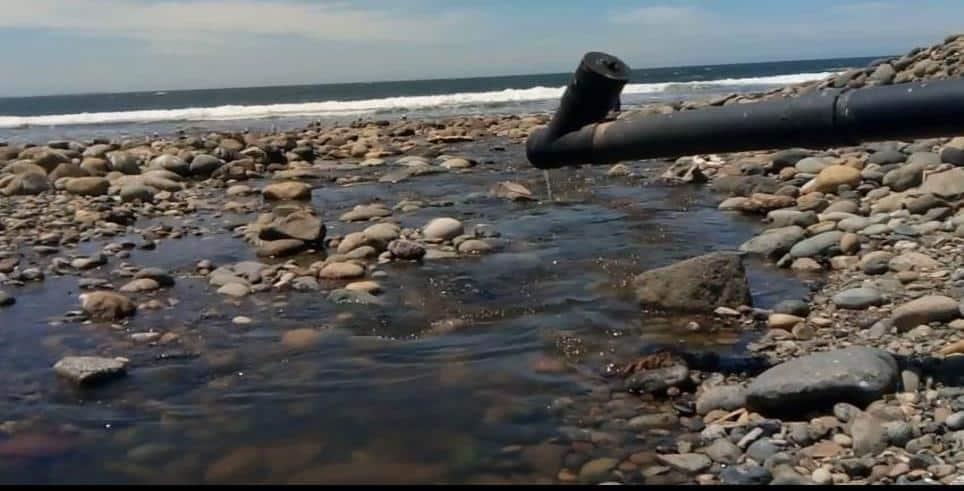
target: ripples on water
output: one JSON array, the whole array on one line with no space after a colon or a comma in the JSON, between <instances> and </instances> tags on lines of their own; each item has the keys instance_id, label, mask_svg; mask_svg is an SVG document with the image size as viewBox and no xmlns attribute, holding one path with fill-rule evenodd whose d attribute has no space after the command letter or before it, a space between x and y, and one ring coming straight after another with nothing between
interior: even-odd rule
<instances>
[{"instance_id":1,"label":"ripples on water","mask_svg":"<svg viewBox=\"0 0 964 491\"><path fill-rule=\"evenodd\" d=\"M610 360L632 356L649 343L681 343L694 348L737 350L746 336L738 333L711 337L684 330L679 319L641 314L626 284L637 272L707 252L735 247L754 233L756 223L718 213L713 195L699 188L646 185L633 179L605 177L604 168L555 171L551 174L555 202L514 203L487 197L484 193L499 180L516 180L545 197L543 174L528 167L517 145L498 153L476 144L458 149L490 162L470 172L423 176L393 185L326 186L314 191L314 205L325 214L330 234L343 234L366 226L337 222L338 215L358 202L381 198L390 204L414 198L441 205L395 216L403 226L419 226L435 216L454 216L469 225L489 223L510 243L504 251L486 256L383 266L387 306L333 305L320 293L260 293L234 303L219 297L203 279L183 278L202 257L220 264L255 258L250 246L224 232L223 223L241 219L235 215L193 217L209 234L160 242L156 251L133 250L128 263L168 268L179 273L176 287L165 294L180 301L176 308L139 313L126 328L131 332L154 329L179 333L181 345L155 347L131 344L124 332L102 325L48 325L47 320L77 307L77 277L50 277L44 283L11 290L19 302L0 316L0 365L5 375L4 421L35 420L37 429L0 443L0 471L5 482L146 483L217 481L252 482L450 482L509 479L529 482L555 478L558 468L526 469L495 463L515 446L542 442L555 437L561 420L546 409L555 398L584 394L598 382L594 374ZM67 354L124 355L133 360L129 376L93 390L78 391L57 380L49 366ZM751 261L751 283L758 306L803 294L802 285L783 272ZM308 327L324 329L320 343L299 352L284 348L279 341L284 330ZM255 319L249 326L232 325L236 314ZM98 251L105 243L81 245L86 252ZM93 274L106 277L120 260Z\"/></svg>"}]
</instances>

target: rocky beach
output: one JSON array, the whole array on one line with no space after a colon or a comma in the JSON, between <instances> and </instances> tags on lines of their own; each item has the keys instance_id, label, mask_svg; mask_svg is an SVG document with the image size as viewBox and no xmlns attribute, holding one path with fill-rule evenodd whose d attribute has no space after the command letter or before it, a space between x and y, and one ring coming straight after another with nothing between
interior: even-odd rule
<instances>
[{"instance_id":1,"label":"rocky beach","mask_svg":"<svg viewBox=\"0 0 964 491\"><path fill-rule=\"evenodd\" d=\"M0 470L7 482L164 483L207 482L359 482L813 484L964 484L964 346L964 137L885 142L835 149L780 149L538 172L525 162L524 141L550 114L317 123L284 132L214 132L0 144L0 367L8 377L7 396L0 404ZM823 88L854 88L960 76L964 63L964 35L822 80L756 93L648 105L621 113L626 118L800 95Z\"/></svg>"}]
</instances>

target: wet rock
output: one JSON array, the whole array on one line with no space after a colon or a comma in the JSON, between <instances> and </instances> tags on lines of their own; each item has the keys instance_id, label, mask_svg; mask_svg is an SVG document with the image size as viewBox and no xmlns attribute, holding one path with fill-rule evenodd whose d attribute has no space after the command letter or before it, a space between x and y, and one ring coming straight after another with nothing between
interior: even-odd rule
<instances>
[{"instance_id":1,"label":"wet rock","mask_svg":"<svg viewBox=\"0 0 964 491\"><path fill-rule=\"evenodd\" d=\"M16 298L4 291L0 290L0 307L8 307L14 305L16 302Z\"/></svg>"},{"instance_id":2,"label":"wet rock","mask_svg":"<svg viewBox=\"0 0 964 491\"><path fill-rule=\"evenodd\" d=\"M403 260L418 260L425 256L426 252L425 248L415 242L402 239L390 242L388 246L388 251L396 258Z\"/></svg>"},{"instance_id":3,"label":"wet rock","mask_svg":"<svg viewBox=\"0 0 964 491\"><path fill-rule=\"evenodd\" d=\"M94 320L115 321L127 317L134 314L136 310L136 305L126 297L117 293L106 291L95 291L82 294L78 296L80 300L82 309Z\"/></svg>"},{"instance_id":4,"label":"wet rock","mask_svg":"<svg viewBox=\"0 0 964 491\"><path fill-rule=\"evenodd\" d=\"M174 278L166 271L160 268L152 267L144 268L138 271L134 276L135 279L142 279L146 278L154 280L162 287L172 287L175 283Z\"/></svg>"},{"instance_id":5,"label":"wet rock","mask_svg":"<svg viewBox=\"0 0 964 491\"><path fill-rule=\"evenodd\" d=\"M296 239L281 239L277 240L262 240L257 249L257 255L260 257L285 257L293 255L305 250L308 246L304 241Z\"/></svg>"},{"instance_id":6,"label":"wet rock","mask_svg":"<svg viewBox=\"0 0 964 491\"><path fill-rule=\"evenodd\" d=\"M828 352L816 353L782 363L760 374L748 387L747 407L766 415L800 415L815 409L828 409L838 402L848 402L865 405L894 390L900 377L896 361L886 352L871 348L852 347Z\"/></svg>"},{"instance_id":7,"label":"wet rock","mask_svg":"<svg viewBox=\"0 0 964 491\"><path fill-rule=\"evenodd\" d=\"M399 226L393 223L377 223L364 229L363 234L366 239L370 242L377 242L383 248L392 241L397 239L400 237L401 233Z\"/></svg>"},{"instance_id":8,"label":"wet rock","mask_svg":"<svg viewBox=\"0 0 964 491\"><path fill-rule=\"evenodd\" d=\"M311 196L311 187L305 183L290 181L270 184L262 190L262 195L269 200L310 200Z\"/></svg>"},{"instance_id":9,"label":"wet rock","mask_svg":"<svg viewBox=\"0 0 964 491\"><path fill-rule=\"evenodd\" d=\"M222 482L233 479L237 479L242 476L251 471L258 468L262 459L262 453L261 449L252 447L242 447L234 450L222 456L213 462L206 470L204 474L204 481L209 482Z\"/></svg>"},{"instance_id":10,"label":"wet rock","mask_svg":"<svg viewBox=\"0 0 964 491\"><path fill-rule=\"evenodd\" d=\"M432 220L423 228L422 233L425 238L431 240L450 240L464 233L464 229L462 223L457 220L450 218L437 218Z\"/></svg>"},{"instance_id":11,"label":"wet rock","mask_svg":"<svg viewBox=\"0 0 964 491\"><path fill-rule=\"evenodd\" d=\"M89 386L104 382L122 376L126 374L126 362L120 359L84 356L72 356L63 358L56 363L53 368L56 373L80 385Z\"/></svg>"},{"instance_id":12,"label":"wet rock","mask_svg":"<svg viewBox=\"0 0 964 491\"><path fill-rule=\"evenodd\" d=\"M628 391L632 392L651 393L657 393L678 385L688 380L689 372L688 368L684 365L676 365L669 367L641 371L634 374L627 378L624 382L624 388Z\"/></svg>"},{"instance_id":13,"label":"wet rock","mask_svg":"<svg viewBox=\"0 0 964 491\"><path fill-rule=\"evenodd\" d=\"M345 288L347 290L362 291L371 294L377 294L382 291L382 287L378 282L374 281L361 281L348 284Z\"/></svg>"},{"instance_id":14,"label":"wet rock","mask_svg":"<svg viewBox=\"0 0 964 491\"><path fill-rule=\"evenodd\" d=\"M690 474L697 474L709 468L712 464L710 458L704 455L695 453L686 453L684 454L674 454L658 455L657 460L661 463L682 472Z\"/></svg>"},{"instance_id":15,"label":"wet rock","mask_svg":"<svg viewBox=\"0 0 964 491\"><path fill-rule=\"evenodd\" d=\"M139 279L135 279L122 286L118 291L126 293L134 293L152 291L156 290L160 288L160 284L156 281L150 278L143 278Z\"/></svg>"},{"instance_id":16,"label":"wet rock","mask_svg":"<svg viewBox=\"0 0 964 491\"><path fill-rule=\"evenodd\" d=\"M310 348L314 346L321 340L323 333L319 330L312 328L299 328L286 331L282 334L281 342L282 346L288 349L295 350L301 350Z\"/></svg>"},{"instance_id":17,"label":"wet rock","mask_svg":"<svg viewBox=\"0 0 964 491\"><path fill-rule=\"evenodd\" d=\"M526 187L520 184L509 181L504 181L498 183L491 188L490 193L493 197L507 199L515 201L523 201L534 200L531 191Z\"/></svg>"},{"instance_id":18,"label":"wet rock","mask_svg":"<svg viewBox=\"0 0 964 491\"><path fill-rule=\"evenodd\" d=\"M324 266L319 273L319 278L323 279L338 280L352 279L364 276L365 270L364 266L349 262L334 262Z\"/></svg>"},{"instance_id":19,"label":"wet rock","mask_svg":"<svg viewBox=\"0 0 964 491\"><path fill-rule=\"evenodd\" d=\"M777 258L789 252L792 246L805 238L806 234L803 228L795 225L791 226L775 228L765 230L759 235L742 244L739 248L740 251L764 256L770 258Z\"/></svg>"},{"instance_id":20,"label":"wet rock","mask_svg":"<svg viewBox=\"0 0 964 491\"><path fill-rule=\"evenodd\" d=\"M812 273L823 271L823 266L815 260L808 257L802 257L794 260L791 264L790 268L794 271Z\"/></svg>"},{"instance_id":21,"label":"wet rock","mask_svg":"<svg viewBox=\"0 0 964 491\"><path fill-rule=\"evenodd\" d=\"M484 240L470 239L459 243L457 249L459 253L469 255L475 255L488 253L493 251L494 247L488 242Z\"/></svg>"},{"instance_id":22,"label":"wet rock","mask_svg":"<svg viewBox=\"0 0 964 491\"><path fill-rule=\"evenodd\" d=\"M875 289L866 287L845 290L836 294L832 299L833 303L839 307L848 309L861 310L869 308L871 306L877 306L884 303L884 298L882 293Z\"/></svg>"},{"instance_id":23,"label":"wet rock","mask_svg":"<svg viewBox=\"0 0 964 491\"><path fill-rule=\"evenodd\" d=\"M634 280L638 301L645 306L669 310L700 312L711 312L719 306L730 306L749 305L751 301L746 273L740 256L732 253L713 253L708 255L692 258L664 267L651 270L638 275Z\"/></svg>"},{"instance_id":24,"label":"wet rock","mask_svg":"<svg viewBox=\"0 0 964 491\"><path fill-rule=\"evenodd\" d=\"M628 428L636 431L645 430L653 428L670 428L679 425L679 419L675 414L669 413L656 413L654 414L647 414L634 417L628 421Z\"/></svg>"},{"instance_id":25,"label":"wet rock","mask_svg":"<svg viewBox=\"0 0 964 491\"><path fill-rule=\"evenodd\" d=\"M622 177L630 175L631 171L629 167L624 164L615 164L607 170L607 176L614 177Z\"/></svg>"},{"instance_id":26,"label":"wet rock","mask_svg":"<svg viewBox=\"0 0 964 491\"><path fill-rule=\"evenodd\" d=\"M824 255L829 253L834 249L839 248L840 239L844 236L844 232L835 230L822 233L799 242L790 249L789 255L794 258L809 257Z\"/></svg>"},{"instance_id":27,"label":"wet rock","mask_svg":"<svg viewBox=\"0 0 964 491\"><path fill-rule=\"evenodd\" d=\"M92 256L82 258L78 258L71 261L71 267L80 270L87 270L96 268L107 263L107 258L102 254L97 254Z\"/></svg>"},{"instance_id":28,"label":"wet rock","mask_svg":"<svg viewBox=\"0 0 964 491\"><path fill-rule=\"evenodd\" d=\"M958 302L946 296L934 295L928 295L903 304L895 309L891 318L895 326L900 330L907 330L922 324L933 322L943 322L956 319L961 316Z\"/></svg>"},{"instance_id":29,"label":"wet rock","mask_svg":"<svg viewBox=\"0 0 964 491\"><path fill-rule=\"evenodd\" d=\"M336 250L338 254L345 254L357 248L364 246L368 243L368 239L363 232L353 232L344 236L339 242Z\"/></svg>"},{"instance_id":30,"label":"wet rock","mask_svg":"<svg viewBox=\"0 0 964 491\"><path fill-rule=\"evenodd\" d=\"M697 414L704 415L711 411L718 410L732 411L744 407L746 402L746 388L742 386L734 385L711 386L705 390L697 397L696 404L696 410Z\"/></svg>"},{"instance_id":31,"label":"wet rock","mask_svg":"<svg viewBox=\"0 0 964 491\"><path fill-rule=\"evenodd\" d=\"M376 204L360 205L355 206L353 209L341 215L339 219L346 222L365 221L375 218L380 218L390 216L393 212L383 204L377 203Z\"/></svg>"},{"instance_id":32,"label":"wet rock","mask_svg":"<svg viewBox=\"0 0 964 491\"><path fill-rule=\"evenodd\" d=\"M264 240L274 241L284 239L295 239L309 243L318 242L324 239L326 231L325 226L317 216L305 211L295 211L284 216L276 218L268 226L261 230L259 237Z\"/></svg>"},{"instance_id":33,"label":"wet rock","mask_svg":"<svg viewBox=\"0 0 964 491\"><path fill-rule=\"evenodd\" d=\"M244 196L252 194L256 191L249 186L240 184L229 186L226 192L226 195L231 197L238 196Z\"/></svg>"},{"instance_id":34,"label":"wet rock","mask_svg":"<svg viewBox=\"0 0 964 491\"><path fill-rule=\"evenodd\" d=\"M338 304L368 304L379 305L384 303L384 301L373 295L365 291L346 289L334 289L327 297L330 302Z\"/></svg>"}]
</instances>

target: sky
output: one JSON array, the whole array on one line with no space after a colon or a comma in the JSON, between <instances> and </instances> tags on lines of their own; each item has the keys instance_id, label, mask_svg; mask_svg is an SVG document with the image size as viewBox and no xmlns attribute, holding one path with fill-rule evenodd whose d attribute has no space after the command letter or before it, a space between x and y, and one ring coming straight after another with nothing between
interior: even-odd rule
<instances>
[{"instance_id":1,"label":"sky","mask_svg":"<svg viewBox=\"0 0 964 491\"><path fill-rule=\"evenodd\" d=\"M51 94L259 86L570 72L586 51L604 51L616 55L634 68L898 54L941 41L947 35L963 30L964 0L945 0L475 0L0 0L0 97Z\"/></svg>"}]
</instances>

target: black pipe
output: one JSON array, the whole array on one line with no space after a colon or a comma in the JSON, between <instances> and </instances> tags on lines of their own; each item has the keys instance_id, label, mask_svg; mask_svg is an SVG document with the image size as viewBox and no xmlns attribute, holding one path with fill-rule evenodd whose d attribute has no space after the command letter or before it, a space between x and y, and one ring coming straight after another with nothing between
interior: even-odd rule
<instances>
[{"instance_id":1,"label":"black pipe","mask_svg":"<svg viewBox=\"0 0 964 491\"><path fill-rule=\"evenodd\" d=\"M608 164L621 161L792 147L823 148L854 145L868 141L954 136L964 133L964 79L940 80L864 88L855 90L825 89L798 97L701 109L601 122L618 101L618 96L628 79L629 67L616 58L602 53L589 53L583 59L563 95L559 108L548 126L534 130L527 141L527 157L535 167L544 169L586 164Z\"/></svg>"}]
</instances>

